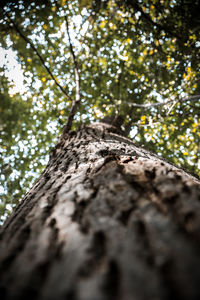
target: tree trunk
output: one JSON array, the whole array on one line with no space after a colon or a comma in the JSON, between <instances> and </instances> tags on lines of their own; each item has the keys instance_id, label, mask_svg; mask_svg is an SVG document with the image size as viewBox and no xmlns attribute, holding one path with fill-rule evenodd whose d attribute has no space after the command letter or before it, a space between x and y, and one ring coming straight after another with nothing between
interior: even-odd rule
<instances>
[{"instance_id":1,"label":"tree trunk","mask_svg":"<svg viewBox=\"0 0 200 300\"><path fill-rule=\"evenodd\" d=\"M35 184L5 223L1 232L0 275L0 299L84 300L194 300L200 300L200 183L195 177L163 160L150 152L135 146L132 141L116 133L112 126L99 123L83 127L76 132L64 133L50 156L48 165Z\"/></svg>"}]
</instances>

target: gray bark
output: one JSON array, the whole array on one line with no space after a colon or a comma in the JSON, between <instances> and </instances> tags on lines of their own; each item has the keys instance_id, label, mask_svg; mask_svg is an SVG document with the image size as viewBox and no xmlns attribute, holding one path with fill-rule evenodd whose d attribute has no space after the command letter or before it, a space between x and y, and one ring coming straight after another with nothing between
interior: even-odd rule
<instances>
[{"instance_id":1,"label":"gray bark","mask_svg":"<svg viewBox=\"0 0 200 300\"><path fill-rule=\"evenodd\" d=\"M0 274L0 295L2 299L83 300L195 300L200 299L200 183L196 178L147 151L134 145L132 141L116 133L115 128L104 124L96 124L81 128L76 132L64 133L50 156L48 165L35 184L5 223L1 233Z\"/></svg>"}]
</instances>

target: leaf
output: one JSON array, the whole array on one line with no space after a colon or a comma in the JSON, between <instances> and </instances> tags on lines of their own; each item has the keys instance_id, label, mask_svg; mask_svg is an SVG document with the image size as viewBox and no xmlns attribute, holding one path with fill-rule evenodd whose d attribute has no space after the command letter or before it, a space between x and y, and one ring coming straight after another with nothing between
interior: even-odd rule
<instances>
[{"instance_id":1,"label":"leaf","mask_svg":"<svg viewBox=\"0 0 200 300\"><path fill-rule=\"evenodd\" d=\"M106 25L107 21L105 20L101 22L99 26L99 27L103 29Z\"/></svg>"}]
</instances>

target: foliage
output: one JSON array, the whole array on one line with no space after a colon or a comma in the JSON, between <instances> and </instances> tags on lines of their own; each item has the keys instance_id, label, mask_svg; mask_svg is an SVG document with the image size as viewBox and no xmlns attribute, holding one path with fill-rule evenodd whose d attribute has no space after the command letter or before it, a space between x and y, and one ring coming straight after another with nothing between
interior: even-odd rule
<instances>
[{"instance_id":1,"label":"foliage","mask_svg":"<svg viewBox=\"0 0 200 300\"><path fill-rule=\"evenodd\" d=\"M67 120L76 93L75 68L73 51L76 57L80 79L81 103L78 107L73 124L74 129L83 123L99 120L106 116L120 115L123 120L123 126L137 142L173 162L199 175L198 167L200 163L199 143L200 139L200 104L198 96L190 97L200 94L199 76L200 62L200 25L197 5L195 1L188 1L128 0L124 1L104 0L74 0L22 1L8 1L5 5L1 5L0 17L1 45L2 49L11 49L15 52L23 73L25 92L21 93L10 92L13 85L7 74L10 64L2 65L1 99L0 103L1 117L0 123L1 129L1 183L3 187L0 191L2 196L1 206L5 216L11 208L10 204L16 204L46 163L48 153ZM69 35L66 28L69 23Z\"/></svg>"}]
</instances>

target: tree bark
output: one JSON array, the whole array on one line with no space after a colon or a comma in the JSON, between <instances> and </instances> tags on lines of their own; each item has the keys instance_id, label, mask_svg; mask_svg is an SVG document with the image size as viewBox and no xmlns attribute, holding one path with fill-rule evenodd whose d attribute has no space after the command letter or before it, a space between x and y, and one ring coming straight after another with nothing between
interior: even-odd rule
<instances>
[{"instance_id":1,"label":"tree bark","mask_svg":"<svg viewBox=\"0 0 200 300\"><path fill-rule=\"evenodd\" d=\"M63 133L57 145L51 153L48 165L35 184L5 223L1 233L0 272L0 299L83 300L196 300L200 298L200 185L198 179L149 152L134 145L132 141L118 134L114 127L99 123L80 128L77 132Z\"/></svg>"}]
</instances>

